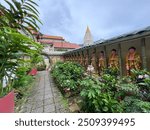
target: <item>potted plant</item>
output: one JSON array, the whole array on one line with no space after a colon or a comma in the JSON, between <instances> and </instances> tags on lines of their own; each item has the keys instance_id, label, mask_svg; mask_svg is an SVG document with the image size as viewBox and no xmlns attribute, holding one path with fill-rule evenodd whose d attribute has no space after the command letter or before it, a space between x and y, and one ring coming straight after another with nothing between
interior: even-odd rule
<instances>
[{"instance_id":1,"label":"potted plant","mask_svg":"<svg viewBox=\"0 0 150 130\"><path fill-rule=\"evenodd\" d=\"M14 92L12 86L13 86L13 82L15 79L16 71L19 65L25 63L26 59L23 58L24 55L31 56L34 54L39 53L40 53L41 47L41 45L40 45L24 35L20 34L20 33L13 29L8 27L3 27L5 28L0 28L0 69L0 98L0 112L14 112ZM33 48L35 49L31 49L31 47ZM12 106L9 106L10 105Z\"/></svg>"},{"instance_id":2,"label":"potted plant","mask_svg":"<svg viewBox=\"0 0 150 130\"><path fill-rule=\"evenodd\" d=\"M1 42L0 51L0 113L7 112L14 112L14 92L12 88L13 79L15 76L15 72L17 65L17 57L18 57L16 52L18 51L16 49L12 50L12 49L15 44L13 37L12 38L11 33L12 29L11 31L9 28L0 28L0 44Z\"/></svg>"},{"instance_id":3,"label":"potted plant","mask_svg":"<svg viewBox=\"0 0 150 130\"><path fill-rule=\"evenodd\" d=\"M37 22L41 22L38 18L38 14L39 14L38 10L35 8L38 6L34 1L30 0L26 1L27 0L15 1L11 1L5 0L3 1L7 4L6 8L4 5L0 4L0 56L0 112L14 112L14 97L13 84L12 84L14 79L13 74L15 77L16 70L20 63L23 64L25 63L24 56L26 56L30 57L34 54L40 54L41 52L42 46L35 42L30 38L29 38L25 35L27 35L33 38L31 31L29 28L30 27L35 31L40 28L38 27Z\"/></svg>"}]
</instances>

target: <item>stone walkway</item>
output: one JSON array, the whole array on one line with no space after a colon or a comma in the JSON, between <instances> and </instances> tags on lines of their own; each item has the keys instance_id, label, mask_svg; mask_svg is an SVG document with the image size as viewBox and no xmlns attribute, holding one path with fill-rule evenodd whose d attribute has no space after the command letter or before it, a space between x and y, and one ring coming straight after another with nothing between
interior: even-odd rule
<instances>
[{"instance_id":1,"label":"stone walkway","mask_svg":"<svg viewBox=\"0 0 150 130\"><path fill-rule=\"evenodd\" d=\"M46 71L43 71L39 72L37 77L38 77L36 85L33 89L31 93L31 96L29 97L27 102L23 106L20 112L29 113L65 113L69 112L69 109L66 109L64 103L65 105L65 102L61 93L55 85L52 78L49 74L50 73Z\"/></svg>"}]
</instances>

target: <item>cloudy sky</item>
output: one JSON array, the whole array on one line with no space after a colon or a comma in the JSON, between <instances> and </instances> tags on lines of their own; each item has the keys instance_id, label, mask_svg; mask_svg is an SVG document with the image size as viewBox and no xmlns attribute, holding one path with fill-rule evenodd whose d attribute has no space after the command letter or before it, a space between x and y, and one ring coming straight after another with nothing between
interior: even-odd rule
<instances>
[{"instance_id":1,"label":"cloudy sky","mask_svg":"<svg viewBox=\"0 0 150 130\"><path fill-rule=\"evenodd\" d=\"M94 41L101 39L105 39L109 38L132 31L140 29L144 27L150 26L150 0L35 0L39 2L40 19L42 20L43 24L42 26L40 25L42 33L52 35L58 35L62 36L68 41L76 43L83 43L83 38L86 30L87 24L90 28L91 32L93 36Z\"/></svg>"}]
</instances>

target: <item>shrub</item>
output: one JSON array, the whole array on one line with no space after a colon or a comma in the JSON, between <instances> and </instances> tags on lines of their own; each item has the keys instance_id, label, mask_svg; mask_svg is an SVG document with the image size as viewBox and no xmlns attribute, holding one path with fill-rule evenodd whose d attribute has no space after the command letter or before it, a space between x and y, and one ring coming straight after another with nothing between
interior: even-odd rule
<instances>
[{"instance_id":1,"label":"shrub","mask_svg":"<svg viewBox=\"0 0 150 130\"><path fill-rule=\"evenodd\" d=\"M82 100L82 110L85 112L122 112L123 110L123 108L122 103L118 102L114 97L113 99L112 93L109 91L104 91L104 89L108 88L105 83L99 82L99 81L89 77L87 78L85 78L80 84L83 88L83 89L80 94L81 94Z\"/></svg>"},{"instance_id":2,"label":"shrub","mask_svg":"<svg viewBox=\"0 0 150 130\"><path fill-rule=\"evenodd\" d=\"M150 102L143 101L135 98L136 97L126 97L124 101L125 107L125 112L130 113L128 112L135 113L149 113L150 111Z\"/></svg>"},{"instance_id":3,"label":"shrub","mask_svg":"<svg viewBox=\"0 0 150 130\"><path fill-rule=\"evenodd\" d=\"M129 77L125 77L118 79L118 80L116 84L118 94L117 92L116 95L117 96L122 100L126 97L124 96L139 96L139 88L137 84L133 82L131 78Z\"/></svg>"},{"instance_id":4,"label":"shrub","mask_svg":"<svg viewBox=\"0 0 150 130\"><path fill-rule=\"evenodd\" d=\"M105 71L105 73L100 77L96 78L93 76L83 75L84 71L82 67L78 64L70 62L59 62L53 67L52 72L52 74L57 83L59 87L63 92L64 93L69 91L77 93L80 92L80 99L81 111L84 112L101 112L105 113L105 112L109 113L124 112L150 112L150 102L148 102L150 98L150 82L149 73L144 71L140 72L135 71L136 74L132 77L119 77L116 72L111 70L109 71ZM138 80L139 76L139 74L144 74L145 77L140 80Z\"/></svg>"},{"instance_id":5,"label":"shrub","mask_svg":"<svg viewBox=\"0 0 150 130\"><path fill-rule=\"evenodd\" d=\"M38 65L37 68L38 71L42 71L46 69L46 65L45 64L43 65Z\"/></svg>"},{"instance_id":6,"label":"shrub","mask_svg":"<svg viewBox=\"0 0 150 130\"><path fill-rule=\"evenodd\" d=\"M78 63L68 62L59 62L55 64L52 69L52 75L54 78L59 87L63 92L63 93L67 92L64 90L76 91L76 92L80 91L80 88L79 83L80 79L82 79L84 71L81 65L77 64Z\"/></svg>"},{"instance_id":7,"label":"shrub","mask_svg":"<svg viewBox=\"0 0 150 130\"><path fill-rule=\"evenodd\" d=\"M33 77L29 75L27 75L27 74L30 69L31 68L29 68L22 66L18 68L17 67L16 76L13 83L13 87L15 90L16 95L17 99L19 99L23 97L23 95L27 94L25 92L25 90L29 89L28 88L30 83L32 83L33 79Z\"/></svg>"},{"instance_id":8,"label":"shrub","mask_svg":"<svg viewBox=\"0 0 150 130\"><path fill-rule=\"evenodd\" d=\"M110 91L108 92L112 91L110 92L116 92L117 88L116 89L117 78L114 76L109 74L106 74L102 75L102 76L100 81L104 83L104 85L103 90L107 92Z\"/></svg>"}]
</instances>

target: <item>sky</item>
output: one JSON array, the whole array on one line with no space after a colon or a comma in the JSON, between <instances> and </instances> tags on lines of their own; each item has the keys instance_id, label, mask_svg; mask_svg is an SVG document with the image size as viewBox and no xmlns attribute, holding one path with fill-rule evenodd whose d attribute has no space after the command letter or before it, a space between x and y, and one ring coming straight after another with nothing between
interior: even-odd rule
<instances>
[{"instance_id":1,"label":"sky","mask_svg":"<svg viewBox=\"0 0 150 130\"><path fill-rule=\"evenodd\" d=\"M141 29L145 27L150 26L150 0L35 0L39 5L38 9L40 13L40 18L44 25L40 25L41 30L41 33L51 35L61 36L65 38L65 40L71 42L81 44L83 43L83 40L87 26L89 26L90 29L94 40L95 41L102 39L107 39L126 33Z\"/></svg>"}]
</instances>

